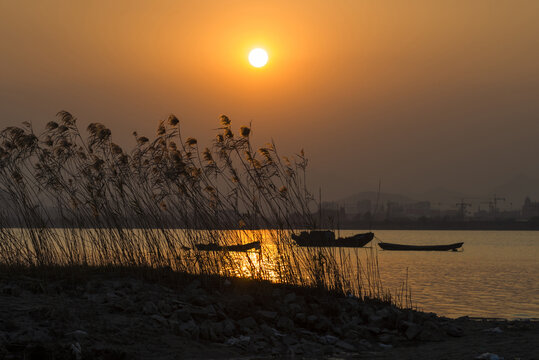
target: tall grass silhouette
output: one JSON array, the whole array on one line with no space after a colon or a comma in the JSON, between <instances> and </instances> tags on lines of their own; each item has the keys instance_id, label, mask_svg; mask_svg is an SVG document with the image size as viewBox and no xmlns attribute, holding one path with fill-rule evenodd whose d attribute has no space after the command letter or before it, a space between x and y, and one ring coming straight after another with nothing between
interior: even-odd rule
<instances>
[{"instance_id":1,"label":"tall grass silhouette","mask_svg":"<svg viewBox=\"0 0 539 360\"><path fill-rule=\"evenodd\" d=\"M372 248L363 263L358 250L346 251L339 249L299 249L290 241L290 234L296 229L317 227L311 211L313 200L306 183L307 159L303 151L292 157L281 156L273 142L256 149L251 140L251 128L243 125L235 134L229 117L222 115L217 133L210 146L203 149L197 139L182 135L180 120L173 115L158 124L156 135L150 138L134 133L136 145L129 153L112 141L111 131L101 123L90 123L85 136L78 130L75 117L65 111L60 111L57 120L49 122L42 134L36 135L31 124L25 122L22 127L8 127L0 133L0 195L4 206L0 215L0 264L7 266L110 266L167 268L191 274L233 276L263 279L294 285L311 286L333 291L390 300L390 295L381 286L376 256ZM238 244L262 239L262 250L256 253L204 252L195 250L195 243Z\"/></svg>"}]
</instances>

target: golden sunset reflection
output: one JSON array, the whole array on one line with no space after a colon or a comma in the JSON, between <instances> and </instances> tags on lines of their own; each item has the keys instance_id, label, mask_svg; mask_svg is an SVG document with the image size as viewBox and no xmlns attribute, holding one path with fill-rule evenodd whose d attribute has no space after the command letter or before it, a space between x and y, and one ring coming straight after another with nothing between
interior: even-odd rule
<instances>
[{"instance_id":1,"label":"golden sunset reflection","mask_svg":"<svg viewBox=\"0 0 539 360\"><path fill-rule=\"evenodd\" d=\"M238 277L312 286L332 284L340 290L357 295L370 295L384 292L377 270L376 250L372 247L358 249L297 247L291 239L291 230L208 230L174 229L47 229L48 236L55 239L54 245L59 255L71 248L70 257L60 256L57 261L63 264L110 265L144 265L149 264L154 267L169 267L174 270L197 274L218 274L228 277ZM260 249L243 252L229 251L196 251L196 244L208 244L208 239L217 244L226 246L251 243L257 241L261 244ZM14 241L24 241L26 246L32 248L33 244L27 240L31 238L28 229L4 229L3 238L11 238L12 243L5 241L4 249L23 245Z\"/></svg>"}]
</instances>

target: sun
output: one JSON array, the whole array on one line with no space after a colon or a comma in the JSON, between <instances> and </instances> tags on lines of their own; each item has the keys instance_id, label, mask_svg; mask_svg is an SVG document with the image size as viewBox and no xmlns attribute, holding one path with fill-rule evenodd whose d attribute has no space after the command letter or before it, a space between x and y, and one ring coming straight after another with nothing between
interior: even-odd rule
<instances>
[{"instance_id":1,"label":"sun","mask_svg":"<svg viewBox=\"0 0 539 360\"><path fill-rule=\"evenodd\" d=\"M256 48L252 50L251 50L248 57L249 61L250 64L255 67L258 68L262 67L266 65L268 61L268 55L266 51L264 49L260 48Z\"/></svg>"}]
</instances>

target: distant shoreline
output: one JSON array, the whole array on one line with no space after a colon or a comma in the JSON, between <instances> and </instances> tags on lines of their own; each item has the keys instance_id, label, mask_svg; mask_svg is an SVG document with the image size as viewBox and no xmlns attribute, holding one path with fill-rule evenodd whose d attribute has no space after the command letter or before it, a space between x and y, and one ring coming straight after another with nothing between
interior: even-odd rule
<instances>
[{"instance_id":1,"label":"distant shoreline","mask_svg":"<svg viewBox=\"0 0 539 360\"><path fill-rule=\"evenodd\" d=\"M359 229L388 230L470 230L487 231L491 230L502 231L535 231L539 230L539 224L534 222L532 223L526 222L526 223L514 221L512 222L496 222L490 221L478 222L474 221L466 222L428 222L424 223L416 221L390 221L388 222L378 222L370 224L363 223L353 224L344 224L339 228L348 230Z\"/></svg>"},{"instance_id":2,"label":"distant shoreline","mask_svg":"<svg viewBox=\"0 0 539 360\"><path fill-rule=\"evenodd\" d=\"M514 223L477 222L461 223L427 224L423 224L415 222L381 222L371 224L359 223L334 225L324 224L320 229L359 230L363 230L368 229L373 231L380 230L432 230L449 231L453 230L458 231L539 231L539 224L514 222ZM165 226L156 224L155 229L180 230L229 230L234 231L245 230L249 231L277 229L281 227L263 227L256 229L252 229L237 227L229 227L225 228L221 227L211 228L176 226ZM92 226L82 226L78 225L73 227L62 225L51 224L48 228L65 229L77 228L78 229L109 229L113 228L128 229L148 229L149 227L140 228L135 226L131 227L125 226L102 226L98 227ZM40 228L40 226L23 226L8 225L0 227L6 229L31 228ZM307 226L297 226L291 230L299 229L307 229Z\"/></svg>"}]
</instances>

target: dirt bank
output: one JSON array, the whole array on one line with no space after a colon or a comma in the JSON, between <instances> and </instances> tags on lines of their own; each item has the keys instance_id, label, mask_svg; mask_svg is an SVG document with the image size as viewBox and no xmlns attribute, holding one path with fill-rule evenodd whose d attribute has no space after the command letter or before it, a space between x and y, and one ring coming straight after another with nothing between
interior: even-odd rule
<instances>
[{"instance_id":1,"label":"dirt bank","mask_svg":"<svg viewBox=\"0 0 539 360\"><path fill-rule=\"evenodd\" d=\"M279 286L273 284L229 279L202 279L175 275L167 272L87 271L65 269L63 274L55 270L51 276L43 272L5 272L0 279L0 359L237 359L293 358L460 359L471 359L488 352L509 359L537 359L539 355L539 325L532 321L480 321L463 318L455 320L410 310L401 310L387 304L375 301L362 302L355 298L340 297L314 290Z\"/></svg>"}]
</instances>

